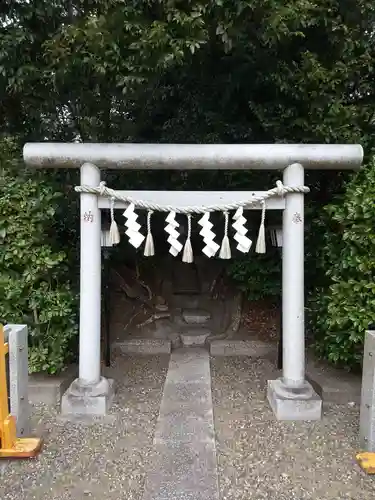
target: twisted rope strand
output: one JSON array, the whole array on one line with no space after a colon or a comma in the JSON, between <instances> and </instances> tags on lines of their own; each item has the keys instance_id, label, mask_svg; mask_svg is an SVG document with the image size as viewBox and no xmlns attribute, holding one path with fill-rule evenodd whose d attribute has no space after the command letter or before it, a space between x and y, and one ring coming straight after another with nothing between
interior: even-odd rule
<instances>
[{"instance_id":1,"label":"twisted rope strand","mask_svg":"<svg viewBox=\"0 0 375 500\"><path fill-rule=\"evenodd\" d=\"M281 181L277 181L276 187L267 191L261 196L254 195L252 199L225 204L220 204L204 206L186 206L180 207L169 205L161 205L147 201L139 200L119 194L116 190L106 187L104 182L97 187L93 187L85 185L75 187L75 191L79 193L85 193L94 194L115 199L127 203L133 203L138 208L152 211L169 212L174 212L184 214L190 214L194 213L201 214L208 212L223 211L223 212L235 210L241 207L261 203L270 198L278 196L283 196L288 193L309 193L310 189L306 186L284 186Z\"/></svg>"},{"instance_id":2,"label":"twisted rope strand","mask_svg":"<svg viewBox=\"0 0 375 500\"><path fill-rule=\"evenodd\" d=\"M153 214L153 211L151 210L149 210L147 216L147 232L150 233L151 231L151 218Z\"/></svg>"},{"instance_id":3,"label":"twisted rope strand","mask_svg":"<svg viewBox=\"0 0 375 500\"><path fill-rule=\"evenodd\" d=\"M266 205L265 201L264 199L261 203L262 207L261 218L261 225L264 225L265 221Z\"/></svg>"}]
</instances>

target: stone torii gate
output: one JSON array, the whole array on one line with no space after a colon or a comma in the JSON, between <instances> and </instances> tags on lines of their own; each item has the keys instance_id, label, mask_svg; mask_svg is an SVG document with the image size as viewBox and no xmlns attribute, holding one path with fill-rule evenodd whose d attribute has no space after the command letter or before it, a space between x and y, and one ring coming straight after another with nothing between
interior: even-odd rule
<instances>
[{"instance_id":1,"label":"stone torii gate","mask_svg":"<svg viewBox=\"0 0 375 500\"><path fill-rule=\"evenodd\" d=\"M24 148L24 160L27 166L37 168L81 168L81 185L97 188L101 180L101 169L157 169L186 170L200 169L245 170L282 170L284 187L304 186L304 169L341 170L358 170L363 162L363 148L359 145L354 145L228 144L201 145L185 144L134 144L50 143L27 143ZM283 209L282 286L282 299L283 369L282 378L268 382L268 399L277 419L300 420L321 419L322 401L305 378L304 276L304 192L292 192L286 194L282 202L270 207ZM114 382L101 376L100 363L101 285L101 209L107 207L102 198L94 193L81 192L80 224L81 232L79 356L79 377L72 384L63 397L62 413L92 415L105 414L112 403L114 391ZM205 192L205 204L216 203L218 199L233 200L251 199L254 193ZM165 191L162 196L165 205L176 203L176 193ZM145 191L142 199L149 200L152 192ZM198 194L201 201L202 193L191 192L191 196ZM251 208L262 208L256 205ZM129 197L132 192L126 192ZM194 204L194 198L189 204Z\"/></svg>"}]
</instances>

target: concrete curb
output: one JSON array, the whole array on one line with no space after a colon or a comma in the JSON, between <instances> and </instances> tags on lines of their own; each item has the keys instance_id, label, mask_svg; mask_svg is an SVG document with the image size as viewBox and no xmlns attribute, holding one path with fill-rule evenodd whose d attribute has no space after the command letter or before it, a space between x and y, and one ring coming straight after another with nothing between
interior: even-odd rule
<instances>
[{"instance_id":1,"label":"concrete curb","mask_svg":"<svg viewBox=\"0 0 375 500\"><path fill-rule=\"evenodd\" d=\"M352 403L360 404L361 398L361 377L350 374L316 361L308 353L307 368L307 378L322 397L324 403L344 405ZM29 381L28 396L31 404L45 404L51 406L59 404L63 395L78 374L78 366L72 365L60 375L33 374L29 375ZM276 359L277 351L277 345L260 341L222 340L215 340L210 343L210 356L246 356L254 358L271 358ZM112 349L124 354L147 355L171 354L171 341L159 339L131 339L112 344Z\"/></svg>"},{"instance_id":2,"label":"concrete curb","mask_svg":"<svg viewBox=\"0 0 375 500\"><path fill-rule=\"evenodd\" d=\"M361 377L353 374L348 374L344 370L340 370L331 366L326 363L316 360L308 350L307 354L306 375L307 380L311 383L316 391L322 398L324 403L332 404L345 405L353 403L359 406L361 399ZM277 344L273 344L256 340L213 340L210 344L210 352L211 356L247 356L253 358L266 358L276 360L277 352ZM276 370L274 376L281 376L281 373Z\"/></svg>"},{"instance_id":3,"label":"concrete curb","mask_svg":"<svg viewBox=\"0 0 375 500\"><path fill-rule=\"evenodd\" d=\"M35 404L44 404L50 406L54 406L60 403L62 396L78 374L78 367L74 365L70 365L65 371L58 375L51 375L39 373L29 375L29 380L28 395L30 403Z\"/></svg>"},{"instance_id":4,"label":"concrete curb","mask_svg":"<svg viewBox=\"0 0 375 500\"><path fill-rule=\"evenodd\" d=\"M144 339L140 338L138 339L134 339L124 340L120 342L116 342L112 344L112 350L115 351L117 350L125 354L151 355L162 354L171 354L171 349L172 343L170 340L156 339Z\"/></svg>"},{"instance_id":5,"label":"concrete curb","mask_svg":"<svg viewBox=\"0 0 375 500\"><path fill-rule=\"evenodd\" d=\"M276 356L277 352L277 345L255 340L214 340L210 342L210 352L211 356L246 356L256 358L267 358L271 356Z\"/></svg>"},{"instance_id":6,"label":"concrete curb","mask_svg":"<svg viewBox=\"0 0 375 500\"><path fill-rule=\"evenodd\" d=\"M349 380L346 373L342 373L342 377L336 375L336 371L322 371L317 368L311 369L308 365L306 377L312 384L322 398L324 403L329 403L343 405L354 403L359 405L361 400L361 383L355 375ZM320 391L316 388L320 386Z\"/></svg>"}]
</instances>

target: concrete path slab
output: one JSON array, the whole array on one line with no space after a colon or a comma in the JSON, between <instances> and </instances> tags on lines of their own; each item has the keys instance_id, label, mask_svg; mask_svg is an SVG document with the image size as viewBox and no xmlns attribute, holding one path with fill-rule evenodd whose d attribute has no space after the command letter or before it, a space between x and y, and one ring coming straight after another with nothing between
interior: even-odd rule
<instances>
[{"instance_id":1,"label":"concrete path slab","mask_svg":"<svg viewBox=\"0 0 375 500\"><path fill-rule=\"evenodd\" d=\"M178 349L172 353L164 388L160 411L154 438L154 455L151 467L146 476L143 500L219 500L217 468L215 434L214 430L211 388L210 361L208 352L202 348Z\"/></svg>"}]
</instances>

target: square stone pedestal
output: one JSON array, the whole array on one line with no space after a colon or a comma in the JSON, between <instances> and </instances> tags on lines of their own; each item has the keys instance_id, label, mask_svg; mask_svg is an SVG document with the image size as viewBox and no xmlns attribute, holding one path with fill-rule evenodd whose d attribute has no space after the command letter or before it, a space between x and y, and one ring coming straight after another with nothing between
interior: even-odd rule
<instances>
[{"instance_id":1,"label":"square stone pedestal","mask_svg":"<svg viewBox=\"0 0 375 500\"><path fill-rule=\"evenodd\" d=\"M309 382L305 381L304 387L292 389L285 385L281 379L268 381L267 394L268 400L277 420L300 421L320 420L322 416L322 400L313 388Z\"/></svg>"},{"instance_id":2,"label":"square stone pedestal","mask_svg":"<svg viewBox=\"0 0 375 500\"><path fill-rule=\"evenodd\" d=\"M74 380L68 389L62 397L61 404L61 412L62 416L105 416L113 403L114 395L114 380L102 377L97 385L82 385L79 379Z\"/></svg>"}]
</instances>

